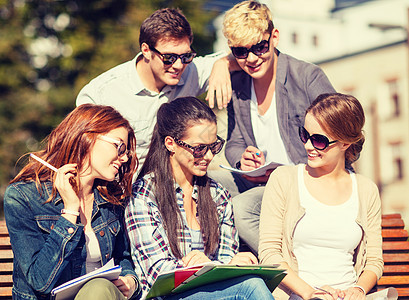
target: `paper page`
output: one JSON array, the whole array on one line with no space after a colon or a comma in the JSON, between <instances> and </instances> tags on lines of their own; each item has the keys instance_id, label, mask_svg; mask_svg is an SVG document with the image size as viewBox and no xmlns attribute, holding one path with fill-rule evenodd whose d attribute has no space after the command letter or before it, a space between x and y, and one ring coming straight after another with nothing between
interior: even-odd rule
<instances>
[{"instance_id":1,"label":"paper page","mask_svg":"<svg viewBox=\"0 0 409 300\"><path fill-rule=\"evenodd\" d=\"M228 166L220 165L220 167L228 170L234 173L245 175L252 177L255 177L264 176L267 170L274 169L281 165L283 165L275 162L270 162L256 169L249 171L245 171L234 168Z\"/></svg>"},{"instance_id":2,"label":"paper page","mask_svg":"<svg viewBox=\"0 0 409 300\"><path fill-rule=\"evenodd\" d=\"M76 295L81 287L88 281L94 278L99 277L105 278L109 280L114 280L118 278L121 272L122 268L114 265L114 260L112 259L105 264L105 265L100 268L96 270L74 279L63 284L55 288L51 291L51 295L55 296L55 300L67 299Z\"/></svg>"},{"instance_id":3,"label":"paper page","mask_svg":"<svg viewBox=\"0 0 409 300\"><path fill-rule=\"evenodd\" d=\"M396 289L392 287L376 292L366 295L366 299L373 300L394 300L398 299L398 293Z\"/></svg>"},{"instance_id":4,"label":"paper page","mask_svg":"<svg viewBox=\"0 0 409 300\"><path fill-rule=\"evenodd\" d=\"M211 262L207 262L195 265L182 268L179 268L173 269L169 271L160 272L159 276L162 275L168 274L172 274L176 272L176 271L180 271L187 270L194 268L199 268L205 266L214 266L222 264L216 261L209 261Z\"/></svg>"}]
</instances>

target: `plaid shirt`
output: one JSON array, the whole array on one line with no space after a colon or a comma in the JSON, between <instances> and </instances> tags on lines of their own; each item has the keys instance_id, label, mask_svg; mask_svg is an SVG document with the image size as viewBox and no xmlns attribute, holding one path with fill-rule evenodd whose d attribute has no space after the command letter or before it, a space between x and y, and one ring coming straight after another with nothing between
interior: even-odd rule
<instances>
[{"instance_id":1,"label":"plaid shirt","mask_svg":"<svg viewBox=\"0 0 409 300\"><path fill-rule=\"evenodd\" d=\"M147 174L133 185L133 193L132 198L125 210L125 220L130 240L132 257L135 267L135 271L141 282L143 293L145 297L157 277L160 273L183 267L182 261L176 258L171 251L164 227L163 222L154 194L154 184L151 175ZM219 222L219 229L220 235L218 252L208 257L213 261L218 261L222 263L228 263L238 251L238 235L233 220L233 215L231 201L231 197L227 190L211 179L210 189L212 197L216 204ZM180 239L180 247L183 256L189 253L192 246L190 231L187 225L186 214L183 205L183 192L180 186L175 183L175 190L177 202L182 215L183 229L183 234ZM193 200L198 198L198 187L194 185L192 196Z\"/></svg>"}]
</instances>

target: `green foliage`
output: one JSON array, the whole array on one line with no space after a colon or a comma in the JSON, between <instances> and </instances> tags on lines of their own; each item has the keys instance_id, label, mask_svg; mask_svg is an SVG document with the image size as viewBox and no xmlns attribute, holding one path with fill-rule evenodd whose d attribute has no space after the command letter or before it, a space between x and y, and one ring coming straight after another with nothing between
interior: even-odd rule
<instances>
[{"instance_id":1,"label":"green foliage","mask_svg":"<svg viewBox=\"0 0 409 300\"><path fill-rule=\"evenodd\" d=\"M38 150L41 142L51 131L75 106L75 98L81 88L94 77L120 63L132 59L139 50L138 39L140 26L143 20L158 8L169 7L176 7L181 9L191 24L195 36L193 48L201 54L211 53L214 36L209 29L209 23L215 15L202 10L203 0L86 0L62 0L58 1L32 0L0 0L0 172L0 201L9 180L15 176L18 169L15 165L20 156L28 152Z\"/></svg>"}]
</instances>

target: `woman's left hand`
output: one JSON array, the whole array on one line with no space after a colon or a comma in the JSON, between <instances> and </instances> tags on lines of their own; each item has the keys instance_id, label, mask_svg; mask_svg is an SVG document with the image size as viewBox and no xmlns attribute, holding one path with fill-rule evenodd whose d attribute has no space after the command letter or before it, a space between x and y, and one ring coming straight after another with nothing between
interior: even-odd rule
<instances>
[{"instance_id":1,"label":"woman's left hand","mask_svg":"<svg viewBox=\"0 0 409 300\"><path fill-rule=\"evenodd\" d=\"M343 299L346 300L362 300L366 298L366 296L365 294L360 288L356 287L351 287L346 290L343 291L344 295Z\"/></svg>"},{"instance_id":2,"label":"woman's left hand","mask_svg":"<svg viewBox=\"0 0 409 300\"><path fill-rule=\"evenodd\" d=\"M193 250L184 257L182 259L184 267L192 266L204 263L212 261L202 252L197 250Z\"/></svg>"},{"instance_id":3,"label":"woman's left hand","mask_svg":"<svg viewBox=\"0 0 409 300\"><path fill-rule=\"evenodd\" d=\"M135 280L130 276L118 276L120 277L116 280L112 281L115 285L128 300L133 294L135 292L136 286Z\"/></svg>"},{"instance_id":4,"label":"woman's left hand","mask_svg":"<svg viewBox=\"0 0 409 300\"><path fill-rule=\"evenodd\" d=\"M234 265L249 265L258 264L258 261L254 254L253 254L250 252L240 252L236 254L229 263L229 264Z\"/></svg>"}]
</instances>

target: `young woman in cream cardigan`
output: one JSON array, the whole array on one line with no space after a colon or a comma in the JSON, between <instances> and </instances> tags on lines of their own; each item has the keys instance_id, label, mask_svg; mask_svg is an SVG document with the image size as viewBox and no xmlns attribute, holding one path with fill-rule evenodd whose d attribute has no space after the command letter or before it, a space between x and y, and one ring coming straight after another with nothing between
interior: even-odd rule
<instances>
[{"instance_id":1,"label":"young woman in cream cardigan","mask_svg":"<svg viewBox=\"0 0 409 300\"><path fill-rule=\"evenodd\" d=\"M272 173L266 187L261 208L259 257L262 264L278 263L289 272L275 294L275 299L308 299L316 297L323 299L364 299L366 295L376 283L383 271L381 225L381 204L378 189L372 181L354 173L351 164L357 160L362 149L364 138L362 131L365 119L363 110L358 100L351 96L336 93L319 95L307 110L304 126L299 129L300 138L308 155L308 164L281 167Z\"/></svg>"}]
</instances>

